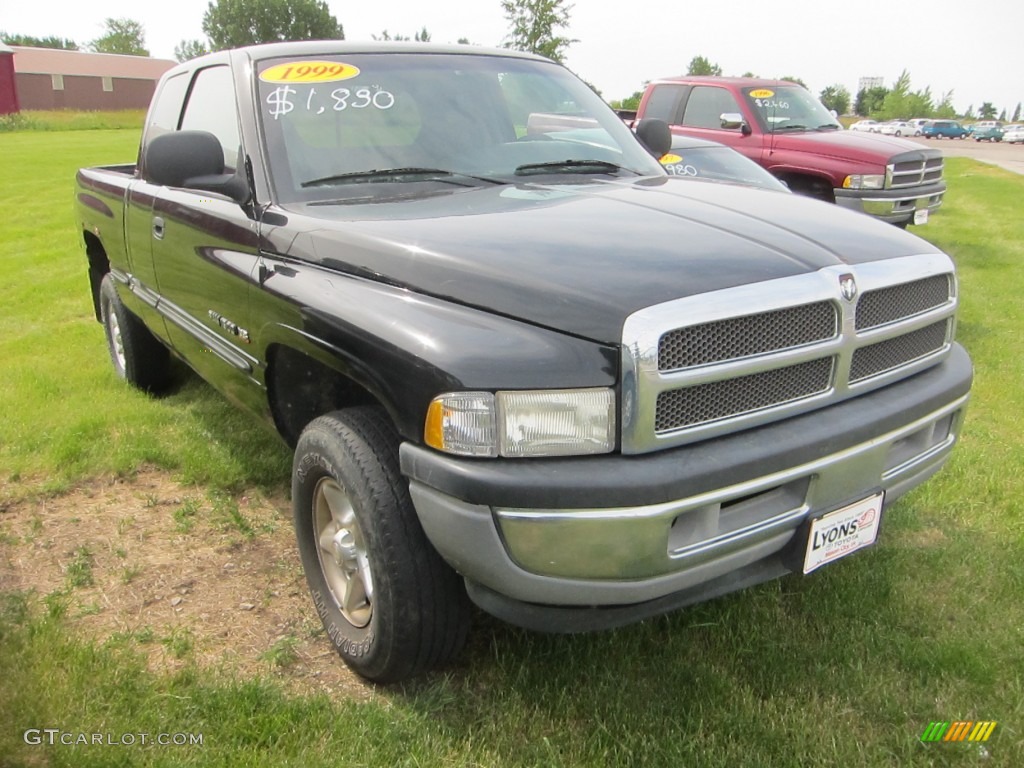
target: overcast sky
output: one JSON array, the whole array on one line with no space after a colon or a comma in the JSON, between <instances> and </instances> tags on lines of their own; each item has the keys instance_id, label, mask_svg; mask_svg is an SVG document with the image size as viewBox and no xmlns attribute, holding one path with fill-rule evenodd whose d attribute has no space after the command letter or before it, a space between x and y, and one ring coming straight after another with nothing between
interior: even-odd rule
<instances>
[{"instance_id":1,"label":"overcast sky","mask_svg":"<svg viewBox=\"0 0 1024 768\"><path fill-rule=\"evenodd\" d=\"M568 36L579 40L569 48L565 63L610 100L627 97L650 79L684 73L695 54L718 64L727 76L751 71L763 77L799 76L816 93L830 84L842 84L855 96L860 77L882 77L889 88L905 68L910 73L913 91L929 87L936 101L949 90L959 112L988 100L1009 115L1024 97L1024 70L1018 56L1024 44L1024 5L1017 0L993 0L983 3L954 0L718 0L574 0ZM172 59L175 45L185 39L202 39L201 21L209 0L0 0L0 29L10 33L71 38L82 45L102 34L104 17L128 17L142 22L152 56ZM480 45L500 45L509 28L498 0L371 0L364 2L327 1L332 12L343 25L347 40L366 40L383 30L409 36L426 25L434 42L455 42L462 36Z\"/></svg>"}]
</instances>

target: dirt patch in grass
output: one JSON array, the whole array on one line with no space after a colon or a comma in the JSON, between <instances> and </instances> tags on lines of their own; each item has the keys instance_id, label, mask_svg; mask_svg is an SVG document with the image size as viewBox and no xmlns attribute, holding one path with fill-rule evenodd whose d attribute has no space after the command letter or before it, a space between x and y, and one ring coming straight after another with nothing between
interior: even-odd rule
<instances>
[{"instance_id":1,"label":"dirt patch in grass","mask_svg":"<svg viewBox=\"0 0 1024 768\"><path fill-rule=\"evenodd\" d=\"M232 497L182 485L163 472L147 471L131 478L94 481L63 494L10 502L0 508L0 591L29 591L48 611L64 614L70 627L100 642L133 644L144 655L153 671L168 671L193 662L203 668L247 678L257 675L274 677L296 692L324 692L334 696L368 698L374 690L349 671L335 653L312 606L295 546L288 499L255 493Z\"/></svg>"}]
</instances>

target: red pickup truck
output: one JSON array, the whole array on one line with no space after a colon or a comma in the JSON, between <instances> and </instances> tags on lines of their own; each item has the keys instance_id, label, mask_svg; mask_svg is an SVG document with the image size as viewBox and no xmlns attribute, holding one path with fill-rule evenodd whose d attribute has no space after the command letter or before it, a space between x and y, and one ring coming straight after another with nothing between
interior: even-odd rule
<instances>
[{"instance_id":1,"label":"red pickup truck","mask_svg":"<svg viewBox=\"0 0 1024 768\"><path fill-rule=\"evenodd\" d=\"M730 146L763 166L797 193L818 197L901 226L926 223L930 213L940 207L945 191L942 153L901 138L845 131L818 99L797 83L767 79L683 76L652 81L647 87L637 113L637 121L653 117L667 122L673 133L713 140Z\"/></svg>"}]
</instances>

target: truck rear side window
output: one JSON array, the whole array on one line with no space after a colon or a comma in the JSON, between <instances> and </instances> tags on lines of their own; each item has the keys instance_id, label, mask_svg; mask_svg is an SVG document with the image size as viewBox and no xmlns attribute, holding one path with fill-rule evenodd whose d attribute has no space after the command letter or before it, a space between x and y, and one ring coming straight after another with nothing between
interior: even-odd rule
<instances>
[{"instance_id":1,"label":"truck rear side window","mask_svg":"<svg viewBox=\"0 0 1024 768\"><path fill-rule=\"evenodd\" d=\"M741 111L738 104L730 92L723 88L703 86L696 86L692 90L686 104L683 120L684 125L703 128L716 129L722 129L721 120L721 115L727 113L740 113Z\"/></svg>"},{"instance_id":2,"label":"truck rear side window","mask_svg":"<svg viewBox=\"0 0 1024 768\"><path fill-rule=\"evenodd\" d=\"M655 118L663 120L671 125L680 124L679 115L679 106L687 86L675 85L659 85L654 87L645 106L643 116L647 118Z\"/></svg>"},{"instance_id":3,"label":"truck rear side window","mask_svg":"<svg viewBox=\"0 0 1024 768\"><path fill-rule=\"evenodd\" d=\"M149 114L146 130L147 142L159 135L177 130L189 81L188 73L181 73L166 80L155 98Z\"/></svg>"},{"instance_id":4,"label":"truck rear side window","mask_svg":"<svg viewBox=\"0 0 1024 768\"><path fill-rule=\"evenodd\" d=\"M221 143L225 157L225 167L227 171L233 170L236 163L240 142L233 82L230 69L226 66L215 66L200 70L196 76L181 123L181 130L198 130L207 131L215 135Z\"/></svg>"}]
</instances>

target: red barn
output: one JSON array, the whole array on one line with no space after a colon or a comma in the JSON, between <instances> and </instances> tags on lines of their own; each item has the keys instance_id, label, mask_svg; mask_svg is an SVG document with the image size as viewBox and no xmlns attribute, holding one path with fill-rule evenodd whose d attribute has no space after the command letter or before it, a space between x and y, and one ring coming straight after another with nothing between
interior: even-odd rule
<instances>
[{"instance_id":1,"label":"red barn","mask_svg":"<svg viewBox=\"0 0 1024 768\"><path fill-rule=\"evenodd\" d=\"M0 115L19 112L19 103L15 80L14 59L14 50L0 42Z\"/></svg>"},{"instance_id":2,"label":"red barn","mask_svg":"<svg viewBox=\"0 0 1024 768\"><path fill-rule=\"evenodd\" d=\"M14 46L14 69L20 106L25 110L49 110L54 109L99 110L141 109L148 107L158 79L166 71L176 65L175 61L136 56Z\"/></svg>"}]
</instances>

